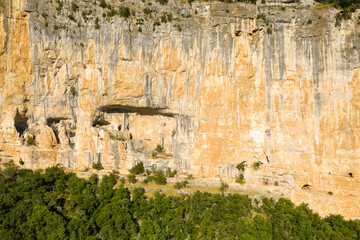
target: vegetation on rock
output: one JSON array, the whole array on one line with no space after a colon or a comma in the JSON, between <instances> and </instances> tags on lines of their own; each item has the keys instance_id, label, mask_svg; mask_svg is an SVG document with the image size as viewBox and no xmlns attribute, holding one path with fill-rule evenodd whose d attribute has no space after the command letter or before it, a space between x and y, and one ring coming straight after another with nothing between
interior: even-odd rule
<instances>
[{"instance_id":1,"label":"vegetation on rock","mask_svg":"<svg viewBox=\"0 0 360 240\"><path fill-rule=\"evenodd\" d=\"M227 183L223 182L222 181L219 189L223 195L224 193L228 188L229 190L229 185Z\"/></svg>"},{"instance_id":2,"label":"vegetation on rock","mask_svg":"<svg viewBox=\"0 0 360 240\"><path fill-rule=\"evenodd\" d=\"M140 163L137 163L134 167L129 170L129 172L136 175L144 173L144 167L143 162L138 162Z\"/></svg>"},{"instance_id":3,"label":"vegetation on rock","mask_svg":"<svg viewBox=\"0 0 360 240\"><path fill-rule=\"evenodd\" d=\"M31 137L28 137L26 141L27 145L33 146L37 145L36 144L35 138Z\"/></svg>"},{"instance_id":4,"label":"vegetation on rock","mask_svg":"<svg viewBox=\"0 0 360 240\"><path fill-rule=\"evenodd\" d=\"M157 151L159 153L163 152L164 150L162 146L161 145L157 145L156 149L154 150Z\"/></svg>"},{"instance_id":5,"label":"vegetation on rock","mask_svg":"<svg viewBox=\"0 0 360 240\"><path fill-rule=\"evenodd\" d=\"M92 168L97 170L101 170L104 169L101 162L97 162L99 163L93 163Z\"/></svg>"},{"instance_id":6,"label":"vegetation on rock","mask_svg":"<svg viewBox=\"0 0 360 240\"><path fill-rule=\"evenodd\" d=\"M136 179L136 175L132 173L127 176L128 177L128 181L133 184L137 182L139 180Z\"/></svg>"},{"instance_id":7,"label":"vegetation on rock","mask_svg":"<svg viewBox=\"0 0 360 240\"><path fill-rule=\"evenodd\" d=\"M357 0L315 0L318 2L324 4L330 5L336 8L338 8L342 10L336 15L336 19L335 26L340 26L341 24L341 20L348 20L351 18L351 14L355 12L360 6L360 2Z\"/></svg>"},{"instance_id":8,"label":"vegetation on rock","mask_svg":"<svg viewBox=\"0 0 360 240\"><path fill-rule=\"evenodd\" d=\"M258 170L260 168L261 164L260 162L256 162L253 164L253 168L256 170Z\"/></svg>"},{"instance_id":9,"label":"vegetation on rock","mask_svg":"<svg viewBox=\"0 0 360 240\"><path fill-rule=\"evenodd\" d=\"M240 184L244 184L245 183L245 179L243 174L241 173L236 180L236 182Z\"/></svg>"},{"instance_id":10,"label":"vegetation on rock","mask_svg":"<svg viewBox=\"0 0 360 240\"><path fill-rule=\"evenodd\" d=\"M174 188L179 189L187 187L188 183L188 182L186 179L185 181L177 182L175 183Z\"/></svg>"}]
</instances>

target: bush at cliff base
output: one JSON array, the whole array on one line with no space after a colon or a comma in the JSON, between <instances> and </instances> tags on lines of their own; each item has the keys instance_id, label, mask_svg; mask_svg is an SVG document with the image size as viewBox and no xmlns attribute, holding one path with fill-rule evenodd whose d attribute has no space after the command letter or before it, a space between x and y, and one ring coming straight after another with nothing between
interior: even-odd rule
<instances>
[{"instance_id":1,"label":"bush at cliff base","mask_svg":"<svg viewBox=\"0 0 360 240\"><path fill-rule=\"evenodd\" d=\"M131 192L121 184L116 188L117 176L112 174L104 177L101 183L96 175L92 175L89 180L78 178L74 173L67 173L56 167L35 171L24 169L20 169L10 164L0 171L0 239L137 239L360 239L360 222L351 220L347 221L339 215L332 215L325 218L321 218L304 204L296 206L289 200L282 198L277 201L265 198L260 202L243 195L235 194L212 194L204 192L197 192L193 195L169 196L155 192L154 197L146 198L144 188L136 188Z\"/></svg>"}]
</instances>

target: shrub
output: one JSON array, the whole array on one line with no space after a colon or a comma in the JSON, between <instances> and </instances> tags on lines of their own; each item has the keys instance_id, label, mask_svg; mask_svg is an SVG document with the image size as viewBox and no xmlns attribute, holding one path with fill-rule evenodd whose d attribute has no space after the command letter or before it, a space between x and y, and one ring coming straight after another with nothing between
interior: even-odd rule
<instances>
[{"instance_id":1,"label":"shrub","mask_svg":"<svg viewBox=\"0 0 360 240\"><path fill-rule=\"evenodd\" d=\"M241 172L245 171L245 165L243 161L242 163L238 164L237 164L236 168L240 171L243 171Z\"/></svg>"},{"instance_id":2,"label":"shrub","mask_svg":"<svg viewBox=\"0 0 360 240\"><path fill-rule=\"evenodd\" d=\"M149 183L147 182L155 181L156 184L161 185L165 185L167 184L166 177L165 179L164 174L162 170L159 170L153 169L153 172L154 176L150 176L148 175L146 179L144 181L145 184Z\"/></svg>"},{"instance_id":3,"label":"shrub","mask_svg":"<svg viewBox=\"0 0 360 240\"><path fill-rule=\"evenodd\" d=\"M70 87L70 91L73 96L77 95L76 94L76 89L74 85Z\"/></svg>"},{"instance_id":4,"label":"shrub","mask_svg":"<svg viewBox=\"0 0 360 240\"><path fill-rule=\"evenodd\" d=\"M123 177L119 179L120 184L124 184L125 182L125 178Z\"/></svg>"},{"instance_id":5,"label":"shrub","mask_svg":"<svg viewBox=\"0 0 360 240\"><path fill-rule=\"evenodd\" d=\"M188 180L193 180L194 178L192 174L189 174L187 177Z\"/></svg>"},{"instance_id":6,"label":"shrub","mask_svg":"<svg viewBox=\"0 0 360 240\"><path fill-rule=\"evenodd\" d=\"M72 149L76 148L75 147L75 143L73 142L69 142L69 147Z\"/></svg>"},{"instance_id":7,"label":"shrub","mask_svg":"<svg viewBox=\"0 0 360 240\"><path fill-rule=\"evenodd\" d=\"M70 14L69 16L68 14L68 18L73 21L76 22L76 20L74 16Z\"/></svg>"},{"instance_id":8,"label":"shrub","mask_svg":"<svg viewBox=\"0 0 360 240\"><path fill-rule=\"evenodd\" d=\"M219 189L223 194L229 187L229 185L227 183L221 182L221 185Z\"/></svg>"},{"instance_id":9,"label":"shrub","mask_svg":"<svg viewBox=\"0 0 360 240\"><path fill-rule=\"evenodd\" d=\"M272 34L272 29L269 27L267 27L267 32L266 30L267 34Z\"/></svg>"},{"instance_id":10,"label":"shrub","mask_svg":"<svg viewBox=\"0 0 360 240\"><path fill-rule=\"evenodd\" d=\"M72 3L71 7L74 12L76 12L78 10L79 6L77 4L73 3Z\"/></svg>"},{"instance_id":11,"label":"shrub","mask_svg":"<svg viewBox=\"0 0 360 240\"><path fill-rule=\"evenodd\" d=\"M98 29L96 30L100 29L100 25L99 24L95 24L95 29Z\"/></svg>"},{"instance_id":12,"label":"shrub","mask_svg":"<svg viewBox=\"0 0 360 240\"><path fill-rule=\"evenodd\" d=\"M159 169L160 170L156 170L156 168L154 168L153 171L152 171L155 176L164 176L164 174L163 170Z\"/></svg>"},{"instance_id":13,"label":"shrub","mask_svg":"<svg viewBox=\"0 0 360 240\"><path fill-rule=\"evenodd\" d=\"M24 165L24 161L21 159L20 158L19 163L22 167Z\"/></svg>"},{"instance_id":14,"label":"shrub","mask_svg":"<svg viewBox=\"0 0 360 240\"><path fill-rule=\"evenodd\" d=\"M174 188L179 189L186 187L188 185L188 181L187 180L180 182L176 182L174 186Z\"/></svg>"},{"instance_id":15,"label":"shrub","mask_svg":"<svg viewBox=\"0 0 360 240\"><path fill-rule=\"evenodd\" d=\"M155 179L155 183L159 185L166 185L167 183L166 178L164 176L158 175L160 176L156 176Z\"/></svg>"},{"instance_id":16,"label":"shrub","mask_svg":"<svg viewBox=\"0 0 360 240\"><path fill-rule=\"evenodd\" d=\"M335 27L337 27L341 26L341 21L337 19L335 23Z\"/></svg>"},{"instance_id":17,"label":"shrub","mask_svg":"<svg viewBox=\"0 0 360 240\"><path fill-rule=\"evenodd\" d=\"M28 137L26 143L27 141L27 145L34 146L36 145L36 142L34 137Z\"/></svg>"},{"instance_id":18,"label":"shrub","mask_svg":"<svg viewBox=\"0 0 360 240\"><path fill-rule=\"evenodd\" d=\"M134 167L129 170L130 173L138 175L139 174L145 173L144 172L144 167L143 162L138 162L140 163L137 163Z\"/></svg>"},{"instance_id":19,"label":"shrub","mask_svg":"<svg viewBox=\"0 0 360 240\"><path fill-rule=\"evenodd\" d=\"M110 17L112 17L116 15L117 14L116 10L112 9L111 10L107 12L107 16Z\"/></svg>"},{"instance_id":20,"label":"shrub","mask_svg":"<svg viewBox=\"0 0 360 240\"><path fill-rule=\"evenodd\" d=\"M163 148L161 145L157 145L156 149L154 150L157 151L159 153L163 152L164 149Z\"/></svg>"},{"instance_id":21,"label":"shrub","mask_svg":"<svg viewBox=\"0 0 360 240\"><path fill-rule=\"evenodd\" d=\"M104 169L101 162L97 162L99 163L93 163L92 166L93 169L100 170Z\"/></svg>"},{"instance_id":22,"label":"shrub","mask_svg":"<svg viewBox=\"0 0 360 240\"><path fill-rule=\"evenodd\" d=\"M236 182L240 184L244 184L245 182L244 175L242 174L240 174L236 180Z\"/></svg>"},{"instance_id":23,"label":"shrub","mask_svg":"<svg viewBox=\"0 0 360 240\"><path fill-rule=\"evenodd\" d=\"M135 174L129 174L127 177L129 182L133 184L137 182L137 180Z\"/></svg>"},{"instance_id":24,"label":"shrub","mask_svg":"<svg viewBox=\"0 0 360 240\"><path fill-rule=\"evenodd\" d=\"M151 14L151 10L148 8L144 8L144 10L143 11L145 15L150 15Z\"/></svg>"},{"instance_id":25,"label":"shrub","mask_svg":"<svg viewBox=\"0 0 360 240\"><path fill-rule=\"evenodd\" d=\"M105 0L101 0L99 6L103 8L106 8L107 6L106 1Z\"/></svg>"},{"instance_id":26,"label":"shrub","mask_svg":"<svg viewBox=\"0 0 360 240\"><path fill-rule=\"evenodd\" d=\"M175 26L180 33L182 31L182 27L178 24L174 25L174 28Z\"/></svg>"},{"instance_id":27,"label":"shrub","mask_svg":"<svg viewBox=\"0 0 360 240\"><path fill-rule=\"evenodd\" d=\"M155 21L153 24L153 26L154 30L156 26L160 26L162 24L158 21ZM159 146L159 145L158 144L158 146Z\"/></svg>"},{"instance_id":28,"label":"shrub","mask_svg":"<svg viewBox=\"0 0 360 240\"><path fill-rule=\"evenodd\" d=\"M63 3L59 0L57 0L58 6L56 9L59 13L62 9L63 5Z\"/></svg>"},{"instance_id":29,"label":"shrub","mask_svg":"<svg viewBox=\"0 0 360 240\"><path fill-rule=\"evenodd\" d=\"M109 134L109 135L112 140L125 141L126 141L125 135L124 137L122 134L116 136L112 134Z\"/></svg>"},{"instance_id":30,"label":"shrub","mask_svg":"<svg viewBox=\"0 0 360 240\"><path fill-rule=\"evenodd\" d=\"M166 169L166 176L169 177L174 177L177 173L177 172L174 168L173 172L169 167Z\"/></svg>"},{"instance_id":31,"label":"shrub","mask_svg":"<svg viewBox=\"0 0 360 240\"><path fill-rule=\"evenodd\" d=\"M277 186L279 186L279 182L277 181L275 181L274 185Z\"/></svg>"},{"instance_id":32,"label":"shrub","mask_svg":"<svg viewBox=\"0 0 360 240\"><path fill-rule=\"evenodd\" d=\"M160 18L162 23L167 23L167 17L164 13Z\"/></svg>"},{"instance_id":33,"label":"shrub","mask_svg":"<svg viewBox=\"0 0 360 240\"><path fill-rule=\"evenodd\" d=\"M182 188L182 184L180 182L176 182L174 186L175 189L181 189Z\"/></svg>"},{"instance_id":34,"label":"shrub","mask_svg":"<svg viewBox=\"0 0 360 240\"><path fill-rule=\"evenodd\" d=\"M46 21L45 23L45 27L47 28L48 27L48 23Z\"/></svg>"},{"instance_id":35,"label":"shrub","mask_svg":"<svg viewBox=\"0 0 360 240\"><path fill-rule=\"evenodd\" d=\"M122 134L119 135L115 138L120 141L126 141L125 135L124 137Z\"/></svg>"},{"instance_id":36,"label":"shrub","mask_svg":"<svg viewBox=\"0 0 360 240\"><path fill-rule=\"evenodd\" d=\"M157 154L154 150L152 153L152 157L156 157L157 155Z\"/></svg>"},{"instance_id":37,"label":"shrub","mask_svg":"<svg viewBox=\"0 0 360 240\"><path fill-rule=\"evenodd\" d=\"M162 5L166 5L168 2L168 0L158 0L156 1Z\"/></svg>"},{"instance_id":38,"label":"shrub","mask_svg":"<svg viewBox=\"0 0 360 240\"><path fill-rule=\"evenodd\" d=\"M136 25L143 25L144 23L144 19L140 18L141 19L136 19Z\"/></svg>"},{"instance_id":39,"label":"shrub","mask_svg":"<svg viewBox=\"0 0 360 240\"><path fill-rule=\"evenodd\" d=\"M253 164L253 168L256 170L258 170L260 168L261 164L260 162L256 162Z\"/></svg>"},{"instance_id":40,"label":"shrub","mask_svg":"<svg viewBox=\"0 0 360 240\"><path fill-rule=\"evenodd\" d=\"M307 24L312 24L312 20L310 18L307 22Z\"/></svg>"},{"instance_id":41,"label":"shrub","mask_svg":"<svg viewBox=\"0 0 360 240\"><path fill-rule=\"evenodd\" d=\"M328 195L332 196L334 194L332 193L334 192L330 191L329 190Z\"/></svg>"},{"instance_id":42,"label":"shrub","mask_svg":"<svg viewBox=\"0 0 360 240\"><path fill-rule=\"evenodd\" d=\"M120 16L125 18L129 18L131 14L130 11L131 10L127 7L124 7L120 6L119 8L119 12Z\"/></svg>"},{"instance_id":43,"label":"shrub","mask_svg":"<svg viewBox=\"0 0 360 240\"><path fill-rule=\"evenodd\" d=\"M146 184L154 180L155 179L154 176L146 176L148 177L144 179L144 183Z\"/></svg>"}]
</instances>

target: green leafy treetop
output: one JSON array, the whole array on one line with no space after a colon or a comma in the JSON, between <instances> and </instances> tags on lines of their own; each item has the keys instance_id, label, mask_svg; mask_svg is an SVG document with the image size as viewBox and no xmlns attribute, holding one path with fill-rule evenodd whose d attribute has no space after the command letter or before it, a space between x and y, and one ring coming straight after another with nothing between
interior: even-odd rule
<instances>
[{"instance_id":1,"label":"green leafy treetop","mask_svg":"<svg viewBox=\"0 0 360 240\"><path fill-rule=\"evenodd\" d=\"M0 239L266 239L359 239L360 233L360 220L345 220L339 215L331 215L323 219L305 204L296 206L288 199L280 198L277 202L272 199L264 198L254 206L250 197L238 194L217 194L203 193L198 191L191 195L169 196L156 192L153 197L147 198L145 188L134 188L131 192L121 184L117 184L117 176L112 174L104 176L100 182L96 174L91 176L89 180L79 178L73 173L67 173L57 167L34 171L26 169L20 169L13 164L9 163L0 172ZM163 176L159 172L156 176Z\"/></svg>"}]
</instances>

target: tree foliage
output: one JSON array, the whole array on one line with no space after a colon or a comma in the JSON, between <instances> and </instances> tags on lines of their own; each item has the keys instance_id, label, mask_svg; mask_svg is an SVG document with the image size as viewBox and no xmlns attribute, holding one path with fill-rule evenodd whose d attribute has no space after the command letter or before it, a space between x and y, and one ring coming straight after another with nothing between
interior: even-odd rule
<instances>
[{"instance_id":1,"label":"tree foliage","mask_svg":"<svg viewBox=\"0 0 360 240\"><path fill-rule=\"evenodd\" d=\"M306 204L295 206L290 200L282 198L276 202L272 199L264 198L261 203L257 200L254 205L250 197L237 194L212 194L198 191L192 195L174 196L167 196L158 192L151 198L146 197L144 188L134 188L132 193L122 185L115 187L118 180L116 176L112 174L103 177L101 182L95 173L87 180L79 178L74 173L66 173L58 167L49 168L44 171L39 170L35 171L24 169L20 169L10 164L7 168L0 170L0 239L359 239L360 233L360 221L347 221L338 215L333 215L323 218L310 210ZM162 176L159 172L156 176Z\"/></svg>"},{"instance_id":2,"label":"tree foliage","mask_svg":"<svg viewBox=\"0 0 360 240\"><path fill-rule=\"evenodd\" d=\"M134 167L129 170L129 172L136 175L144 173L145 169L144 168L143 162L138 162L140 163L137 163Z\"/></svg>"}]
</instances>

